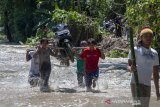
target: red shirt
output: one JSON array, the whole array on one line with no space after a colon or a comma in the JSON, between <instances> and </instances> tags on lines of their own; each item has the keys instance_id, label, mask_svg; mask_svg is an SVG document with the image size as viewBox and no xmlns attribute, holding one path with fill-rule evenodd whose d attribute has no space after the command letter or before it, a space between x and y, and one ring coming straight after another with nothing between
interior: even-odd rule
<instances>
[{"instance_id":1,"label":"red shirt","mask_svg":"<svg viewBox=\"0 0 160 107\"><path fill-rule=\"evenodd\" d=\"M95 72L98 68L99 57L100 58L101 57L101 53L99 49L97 48L93 48L95 49L91 51L90 48L86 48L82 53L80 56L81 58L85 60L85 69L87 73Z\"/></svg>"}]
</instances>

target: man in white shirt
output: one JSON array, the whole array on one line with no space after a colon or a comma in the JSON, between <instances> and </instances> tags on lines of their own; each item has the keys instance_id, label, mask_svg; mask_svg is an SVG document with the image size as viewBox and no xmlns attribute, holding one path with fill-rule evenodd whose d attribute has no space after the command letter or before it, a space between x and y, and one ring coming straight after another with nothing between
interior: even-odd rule
<instances>
[{"instance_id":1,"label":"man in white shirt","mask_svg":"<svg viewBox=\"0 0 160 107\"><path fill-rule=\"evenodd\" d=\"M138 77L139 81L140 99L141 106L139 107L149 107L149 103L151 94L151 81L152 73L153 75L155 86L157 98L157 100L160 100L159 85L159 74L158 70L159 60L157 51L151 48L151 46L153 39L153 32L150 28L146 27L147 28L142 29L140 33L140 36L138 41L138 45L134 48L135 52L136 61L136 65L133 65L132 63L131 52L129 53L128 58L128 65L129 63L128 70L132 73L131 82L131 89L133 98L137 97L136 96L136 92L135 91L137 86L136 86L135 82L135 78L133 72L137 70L134 69L137 69Z\"/></svg>"}]
</instances>

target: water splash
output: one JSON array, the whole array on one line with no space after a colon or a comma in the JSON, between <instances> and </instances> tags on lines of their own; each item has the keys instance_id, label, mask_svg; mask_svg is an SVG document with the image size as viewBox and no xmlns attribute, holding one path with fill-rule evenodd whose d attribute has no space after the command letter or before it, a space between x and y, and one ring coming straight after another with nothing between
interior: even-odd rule
<instances>
[{"instance_id":1,"label":"water splash","mask_svg":"<svg viewBox=\"0 0 160 107\"><path fill-rule=\"evenodd\" d=\"M125 71L123 69L118 71L114 70L113 69L113 73L110 69L109 71L105 72L101 69L100 70L100 74L99 79L97 82L97 86L94 90L100 90L94 93L92 92L85 92L85 87L83 88L79 88L78 86L75 63L71 64L71 66L69 67L65 67L55 66L54 63L59 63L56 59L52 57L51 60L52 66L52 70L50 78L50 83L49 81L50 87L56 92L46 93L42 93L39 91L39 87L30 88L30 84L29 86L28 81L29 68L30 62L26 62L25 59L25 49L27 48L16 46L1 46L0 49L0 77L2 77L0 80L0 106L5 107L19 107L26 106L41 107L45 106L64 107L75 107L92 106L100 104L103 105L103 101L106 96L114 96L118 94L111 94L110 92L119 88L123 88L129 83L129 79L127 74L119 76L121 77L116 77L116 76ZM102 68L108 67L112 65L112 63L108 62L106 63L101 63L100 66ZM111 68L115 68L116 64ZM97 97L99 98L97 101ZM123 66L124 68L124 63Z\"/></svg>"}]
</instances>

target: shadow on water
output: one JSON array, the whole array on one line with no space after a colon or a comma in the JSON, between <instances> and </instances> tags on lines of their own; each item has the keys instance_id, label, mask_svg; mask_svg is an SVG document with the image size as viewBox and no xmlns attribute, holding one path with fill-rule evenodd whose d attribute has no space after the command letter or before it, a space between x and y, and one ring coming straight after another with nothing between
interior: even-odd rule
<instances>
[{"instance_id":1,"label":"shadow on water","mask_svg":"<svg viewBox=\"0 0 160 107\"><path fill-rule=\"evenodd\" d=\"M102 63L98 66L101 68L110 68L111 67L113 69L121 69L126 70L127 66L127 63L121 62L119 63Z\"/></svg>"},{"instance_id":2,"label":"shadow on water","mask_svg":"<svg viewBox=\"0 0 160 107\"><path fill-rule=\"evenodd\" d=\"M55 92L68 93L82 93L86 92L87 94L87 91L85 90L79 90L72 88L60 88L55 90L51 89L50 92ZM88 91L88 92L95 93L109 93L106 91L97 90L93 89L92 91Z\"/></svg>"},{"instance_id":3,"label":"shadow on water","mask_svg":"<svg viewBox=\"0 0 160 107\"><path fill-rule=\"evenodd\" d=\"M77 90L70 88L60 88L57 90L55 91L57 92L70 93L77 93Z\"/></svg>"}]
</instances>

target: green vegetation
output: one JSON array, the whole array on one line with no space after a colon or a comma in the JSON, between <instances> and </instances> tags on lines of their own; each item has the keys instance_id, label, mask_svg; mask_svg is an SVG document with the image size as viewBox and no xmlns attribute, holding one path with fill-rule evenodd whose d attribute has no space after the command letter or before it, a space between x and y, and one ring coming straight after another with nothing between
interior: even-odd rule
<instances>
[{"instance_id":1,"label":"green vegetation","mask_svg":"<svg viewBox=\"0 0 160 107\"><path fill-rule=\"evenodd\" d=\"M31 45L35 44L39 39L45 36L52 38L54 37L54 33L51 28L58 23L68 24L70 30L74 40L76 46L81 40L86 39L90 37L94 37L98 40L101 34L108 35L108 33L104 33L100 26L102 25L103 20L116 19L114 18L120 17L128 22L128 26L132 27L134 31L134 37L138 34L140 30L143 26L150 26L154 31L156 35L155 37L153 47L157 47L160 40L160 36L158 35L160 32L160 0L0 0L0 26L4 27L4 33L9 42L17 42L21 41L25 43L25 42ZM111 52L111 56L119 56L118 52L114 50Z\"/></svg>"},{"instance_id":2,"label":"green vegetation","mask_svg":"<svg viewBox=\"0 0 160 107\"><path fill-rule=\"evenodd\" d=\"M1 32L0 35L0 40L4 40L5 36L5 34L4 36Z\"/></svg>"},{"instance_id":3,"label":"green vegetation","mask_svg":"<svg viewBox=\"0 0 160 107\"><path fill-rule=\"evenodd\" d=\"M107 55L108 57L115 58L120 58L118 57L126 58L128 55L129 54L118 50L111 50Z\"/></svg>"},{"instance_id":4,"label":"green vegetation","mask_svg":"<svg viewBox=\"0 0 160 107\"><path fill-rule=\"evenodd\" d=\"M142 28L144 26L149 26L155 31L157 35L155 36L158 36L158 33L160 33L160 17L159 19L160 15L160 1L158 0L131 0L127 2L127 4L126 17L128 18L128 22L130 26L132 26L138 33L141 27Z\"/></svg>"},{"instance_id":5,"label":"green vegetation","mask_svg":"<svg viewBox=\"0 0 160 107\"><path fill-rule=\"evenodd\" d=\"M25 42L30 36L33 40L33 38L37 38L37 31L38 33L40 29L44 30L43 29L44 26L36 27L34 27L40 24L41 25L45 25L48 20L46 19L48 18L52 18L51 22L55 22L53 23L49 23L50 25L54 25L58 22L63 22L67 24L72 24L75 26L70 26L72 31L78 31L74 33L80 34L76 37L82 37L81 39L87 38L89 34L90 35L95 38L100 35L99 34L100 30L99 25L102 25L102 21L107 17L107 19L114 18L116 17L116 14L112 12L112 9L121 12L121 14L125 14L125 5L123 9L120 9L123 7L119 6L114 6L114 4L112 0L107 0L109 1L103 0L57 0L59 1L51 0L27 0L23 1L15 0L1 0L0 3L0 15L1 17L0 24L5 27L5 34L7 35L7 39L11 42L12 41L18 42L19 41ZM119 3L124 2L124 0L115 0L113 1ZM45 20L44 24L40 23ZM119 10L123 10L124 11L119 11ZM42 34L41 36L38 38L41 38ZM75 39L79 40L79 38Z\"/></svg>"},{"instance_id":6,"label":"green vegetation","mask_svg":"<svg viewBox=\"0 0 160 107\"><path fill-rule=\"evenodd\" d=\"M153 47L158 47L158 46L157 42L158 44L160 41L160 17L159 19L160 15L160 1L158 0L136 0L134 1L132 0L127 2L127 6L126 15L125 15L128 19L129 24L133 29L136 35L140 32L140 29L144 26L150 26L153 30L155 33L155 37L153 43Z\"/></svg>"},{"instance_id":7,"label":"green vegetation","mask_svg":"<svg viewBox=\"0 0 160 107\"><path fill-rule=\"evenodd\" d=\"M86 16L75 11L67 11L59 9L55 9L54 11L49 14L47 18L40 21L38 25L33 28L36 29L37 29L36 38L41 38L45 36L48 37L52 38L54 37L53 26L59 23L63 23L68 25L69 29L71 29L71 34L73 38L73 40L75 40L74 44L77 45L80 39L85 39L87 36L87 38L92 37L96 38L98 34L99 35L101 33L99 29L100 29L97 20L92 19ZM82 36L85 35L85 37ZM32 36L31 38L33 39Z\"/></svg>"}]
</instances>

